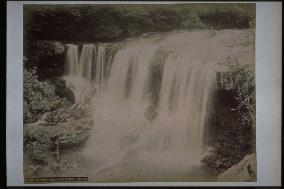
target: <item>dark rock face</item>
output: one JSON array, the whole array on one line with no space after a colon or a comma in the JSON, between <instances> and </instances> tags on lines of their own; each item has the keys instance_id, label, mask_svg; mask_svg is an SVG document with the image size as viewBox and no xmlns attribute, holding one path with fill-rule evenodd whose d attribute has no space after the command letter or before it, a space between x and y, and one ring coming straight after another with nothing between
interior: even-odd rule
<instances>
[{"instance_id":1,"label":"dark rock face","mask_svg":"<svg viewBox=\"0 0 284 189\"><path fill-rule=\"evenodd\" d=\"M64 98L68 101L74 103L75 103L75 98L74 94L71 89L70 89L66 86L66 82L63 79L58 78L52 79L51 83L52 82L55 86L55 95L59 96L60 98Z\"/></svg>"}]
</instances>

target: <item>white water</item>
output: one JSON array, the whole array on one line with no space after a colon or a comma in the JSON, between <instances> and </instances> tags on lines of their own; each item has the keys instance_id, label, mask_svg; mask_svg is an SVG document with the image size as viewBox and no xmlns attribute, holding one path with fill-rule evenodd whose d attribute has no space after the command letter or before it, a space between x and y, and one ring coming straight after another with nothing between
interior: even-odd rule
<instances>
[{"instance_id":1,"label":"white water","mask_svg":"<svg viewBox=\"0 0 284 189\"><path fill-rule=\"evenodd\" d=\"M152 165L156 167L185 170L199 165L203 154L204 129L207 113L207 107L214 82L214 67L220 56L217 49L214 49L205 42L211 39L207 32L193 33L195 32L169 36L158 42L146 41L129 43L127 47L120 50L115 55L107 82L105 88L94 97L92 101L94 126L85 154L98 164L94 172L98 172L103 169L117 165L124 162L143 162L148 165ZM159 101L156 107L157 116L152 120L145 118L151 104L149 96L150 77L152 65L158 63L152 60L156 57L159 50L170 51L164 61L157 64L163 64L161 71L162 73L161 86L159 92ZM210 44L216 44L216 41L211 40Z\"/></svg>"},{"instance_id":2,"label":"white water","mask_svg":"<svg viewBox=\"0 0 284 189\"><path fill-rule=\"evenodd\" d=\"M102 46L98 46L97 54L96 73L96 82L99 84L103 84L104 78L104 69L105 65L104 67L105 57L105 48Z\"/></svg>"},{"instance_id":3,"label":"white water","mask_svg":"<svg viewBox=\"0 0 284 189\"><path fill-rule=\"evenodd\" d=\"M93 44L83 44L81 52L79 57L78 47L77 45L69 44L66 46L68 47L67 51L66 60L66 67L65 76L63 77L66 81L67 85L74 93L76 102L82 99L87 92L91 87L91 83L97 83L102 84L104 79L104 70L105 52L105 48L102 46L97 46L97 47ZM95 74L95 79L93 82L93 74ZM95 73L92 71L95 70Z\"/></svg>"},{"instance_id":4,"label":"white water","mask_svg":"<svg viewBox=\"0 0 284 189\"><path fill-rule=\"evenodd\" d=\"M203 154L204 129L207 113L207 108L214 81L214 67L220 58L220 53L224 49L213 47L218 45L218 40L214 40L207 32L187 32L168 36L158 42L144 40L131 42L124 48L117 52L111 65L109 78L105 78L105 50L101 45L97 49L92 45L84 45L78 62L78 48L70 44L67 53L67 65L68 75L82 78L90 83L93 77L92 69L95 65L95 83L101 85L105 83L103 90L98 90L92 101L94 126L93 130L84 153L98 165L93 171L98 172L103 169L125 162L137 161L158 167L180 169L189 169L199 164ZM161 69L162 75L159 93L159 101L156 107L157 115L150 121L146 116L151 105L149 86L152 81L150 75L154 64L162 64ZM168 51L164 62L156 62L152 59L157 57L160 50ZM72 83L77 83L82 87L81 82L68 80ZM75 91L84 91L81 87L77 87Z\"/></svg>"}]
</instances>

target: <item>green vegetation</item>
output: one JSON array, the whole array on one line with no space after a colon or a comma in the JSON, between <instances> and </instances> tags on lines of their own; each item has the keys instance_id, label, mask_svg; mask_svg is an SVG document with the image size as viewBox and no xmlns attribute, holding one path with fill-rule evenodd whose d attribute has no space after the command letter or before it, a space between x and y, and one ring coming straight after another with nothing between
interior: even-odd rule
<instances>
[{"instance_id":1,"label":"green vegetation","mask_svg":"<svg viewBox=\"0 0 284 189\"><path fill-rule=\"evenodd\" d=\"M82 5L25 5L24 10L24 15L25 19L24 26L24 38L28 40L46 40L99 42L116 41L131 37L134 37L147 32L165 32L173 30L211 29L221 29L236 28L241 29L254 27L255 19L255 4L211 4L187 4L141 5L90 5L86 6Z\"/></svg>"},{"instance_id":2,"label":"green vegetation","mask_svg":"<svg viewBox=\"0 0 284 189\"><path fill-rule=\"evenodd\" d=\"M214 172L220 173L226 170L243 159L245 155L255 152L255 91L254 68L252 68L248 65L241 65L236 62L234 63L228 62L230 71L224 74L225 84L224 89L218 91L216 95L217 97L215 105L215 114L213 115L216 118L215 125L217 133L214 146L210 153L203 160L204 165Z\"/></svg>"},{"instance_id":3,"label":"green vegetation","mask_svg":"<svg viewBox=\"0 0 284 189\"><path fill-rule=\"evenodd\" d=\"M67 103L68 99L57 97L54 83L47 81L39 81L36 74L35 69L28 70L24 67L24 129L24 160L24 171L26 176L37 176L50 171L52 175L66 167L59 160L59 145L60 143L60 148L80 144L85 141L88 137L93 124L90 115L89 102L92 92L86 94L84 100L75 104ZM60 82L59 87L61 87L61 92L65 90Z\"/></svg>"},{"instance_id":4,"label":"green vegetation","mask_svg":"<svg viewBox=\"0 0 284 189\"><path fill-rule=\"evenodd\" d=\"M39 81L35 70L33 69L29 71L28 70L24 68L24 81L23 85L24 93L24 98L23 100L24 104L23 109L24 107L24 123L28 123L33 122L39 120L42 115L46 112L52 111L56 109L61 106L62 106L63 101L64 100L55 95L51 84L45 81L43 82Z\"/></svg>"},{"instance_id":5,"label":"green vegetation","mask_svg":"<svg viewBox=\"0 0 284 189\"><path fill-rule=\"evenodd\" d=\"M58 54L56 52L56 46L54 42L38 40L29 40L29 42L25 44L24 45L24 55L27 59L24 63L24 67L29 70L34 69L35 69L37 75L39 80L43 80L50 79L50 78L62 76L64 72L64 64L65 58L64 53Z\"/></svg>"}]
</instances>

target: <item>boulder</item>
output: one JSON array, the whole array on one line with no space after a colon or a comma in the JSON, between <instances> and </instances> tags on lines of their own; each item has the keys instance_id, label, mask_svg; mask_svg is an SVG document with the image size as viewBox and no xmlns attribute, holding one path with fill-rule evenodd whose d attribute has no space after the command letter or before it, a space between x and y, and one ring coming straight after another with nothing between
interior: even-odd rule
<instances>
[{"instance_id":1,"label":"boulder","mask_svg":"<svg viewBox=\"0 0 284 189\"><path fill-rule=\"evenodd\" d=\"M64 98L68 101L74 103L75 103L75 96L71 89L68 88L66 84L66 81L62 79L58 78L56 78L51 81L55 86L55 95L59 96L60 98Z\"/></svg>"},{"instance_id":2,"label":"boulder","mask_svg":"<svg viewBox=\"0 0 284 189\"><path fill-rule=\"evenodd\" d=\"M245 182L247 181L252 182L256 182L256 173L257 175L256 166L256 154L252 153L254 154L247 155L238 163L235 165L234 165L224 172L222 173L218 176L217 181L223 182L221 181L230 182Z\"/></svg>"}]
</instances>

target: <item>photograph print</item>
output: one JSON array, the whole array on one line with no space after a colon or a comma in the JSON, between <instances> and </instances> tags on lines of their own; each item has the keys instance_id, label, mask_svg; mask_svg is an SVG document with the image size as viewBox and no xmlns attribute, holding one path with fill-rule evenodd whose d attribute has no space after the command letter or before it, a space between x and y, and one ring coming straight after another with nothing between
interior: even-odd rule
<instances>
[{"instance_id":1,"label":"photograph print","mask_svg":"<svg viewBox=\"0 0 284 189\"><path fill-rule=\"evenodd\" d=\"M23 104L23 146L24 152L23 163L25 183L119 183L142 182L257 182L256 152L255 95L255 3L211 3L125 4L25 4L23 8L24 13Z\"/></svg>"}]
</instances>

